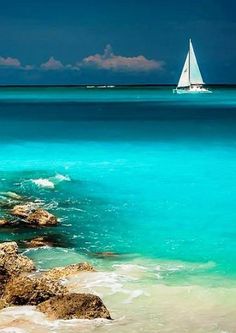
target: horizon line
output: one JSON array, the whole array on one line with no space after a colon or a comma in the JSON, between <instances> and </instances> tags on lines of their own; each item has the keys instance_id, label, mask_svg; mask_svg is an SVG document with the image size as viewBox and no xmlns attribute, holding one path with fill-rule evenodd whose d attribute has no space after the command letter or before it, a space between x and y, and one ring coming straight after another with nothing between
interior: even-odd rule
<instances>
[{"instance_id":1,"label":"horizon line","mask_svg":"<svg viewBox=\"0 0 236 333\"><path fill-rule=\"evenodd\" d=\"M99 83L91 84L93 83L89 84L0 84L0 88L17 87L68 87L103 87L103 86L108 88L123 87L155 87L172 86L176 86L176 83L170 83L164 84L166 83L154 84L144 84L140 83L120 84L105 83L97 84ZM234 83L210 83L206 85L208 86L236 86L236 82Z\"/></svg>"}]
</instances>

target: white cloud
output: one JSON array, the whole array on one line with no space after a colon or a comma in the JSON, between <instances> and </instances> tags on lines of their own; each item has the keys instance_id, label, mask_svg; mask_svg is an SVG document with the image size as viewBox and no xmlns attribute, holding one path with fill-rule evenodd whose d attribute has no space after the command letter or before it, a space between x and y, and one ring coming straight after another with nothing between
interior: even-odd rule
<instances>
[{"instance_id":1,"label":"white cloud","mask_svg":"<svg viewBox=\"0 0 236 333\"><path fill-rule=\"evenodd\" d=\"M48 61L40 65L40 69L47 70L77 70L78 72L79 68L78 67L73 65L69 64L64 65L61 61L56 59L52 56L53 57L50 57Z\"/></svg>"},{"instance_id":2,"label":"white cloud","mask_svg":"<svg viewBox=\"0 0 236 333\"><path fill-rule=\"evenodd\" d=\"M83 59L82 63L77 63L77 66L87 67L85 66L101 69L117 71L121 71L128 72L126 71L135 72L146 72L156 70L160 70L164 67L164 62L151 59L147 59L146 57L142 55L131 57L127 57L114 54L110 45L107 45L105 49L103 54L97 54L89 56Z\"/></svg>"},{"instance_id":3,"label":"white cloud","mask_svg":"<svg viewBox=\"0 0 236 333\"><path fill-rule=\"evenodd\" d=\"M41 69L46 70L57 70L64 69L65 67L60 60L56 60L53 56L51 57L50 57L48 61L44 63L43 62L40 66Z\"/></svg>"},{"instance_id":4,"label":"white cloud","mask_svg":"<svg viewBox=\"0 0 236 333\"><path fill-rule=\"evenodd\" d=\"M19 68L21 67L21 65L20 61L16 58L8 57L5 58L0 56L0 66L6 67L10 67Z\"/></svg>"},{"instance_id":5,"label":"white cloud","mask_svg":"<svg viewBox=\"0 0 236 333\"><path fill-rule=\"evenodd\" d=\"M78 71L81 69L79 67L75 65L67 64L65 67L65 69Z\"/></svg>"},{"instance_id":6,"label":"white cloud","mask_svg":"<svg viewBox=\"0 0 236 333\"><path fill-rule=\"evenodd\" d=\"M74 71L78 71L82 68L93 68L98 69L109 70L119 72L148 72L153 71L162 70L164 66L164 62L151 59L147 59L145 56L141 55L131 57L127 57L119 55L114 54L110 45L107 45L104 50L103 54L97 54L86 57L81 61L76 63L75 65L71 64L63 64L60 60L56 59L52 56L45 62L38 66L36 65L21 65L21 61L16 58L9 57L5 58L0 56L0 67L21 69L26 71L37 70L52 71L63 70Z\"/></svg>"}]
</instances>

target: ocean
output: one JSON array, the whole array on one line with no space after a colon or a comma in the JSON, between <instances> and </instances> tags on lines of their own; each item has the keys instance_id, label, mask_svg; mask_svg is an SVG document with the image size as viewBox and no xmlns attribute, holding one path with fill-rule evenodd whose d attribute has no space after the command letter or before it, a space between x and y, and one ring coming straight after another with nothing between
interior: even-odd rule
<instances>
[{"instance_id":1,"label":"ocean","mask_svg":"<svg viewBox=\"0 0 236 333\"><path fill-rule=\"evenodd\" d=\"M0 332L82 332L151 332L231 333L236 332L236 214L235 206L236 194L236 87L212 87L213 94L177 95L172 93L172 87L138 87L96 88L90 89L83 87L1 87L0 92L0 162L0 193L10 191L43 202L45 207L61 219L59 227L38 229L0 228L0 241L15 240L19 242L41 235L50 235L60 246L51 248L20 249L36 262L38 269L44 269L84 261L92 263L97 269L97 273L82 273L66 282L71 290L96 293L104 300L114 320L110 322L95 320L49 321L32 307L3 309L0 313ZM101 257L99 252L113 252L115 256ZM8 213L2 208L0 217Z\"/></svg>"}]
</instances>

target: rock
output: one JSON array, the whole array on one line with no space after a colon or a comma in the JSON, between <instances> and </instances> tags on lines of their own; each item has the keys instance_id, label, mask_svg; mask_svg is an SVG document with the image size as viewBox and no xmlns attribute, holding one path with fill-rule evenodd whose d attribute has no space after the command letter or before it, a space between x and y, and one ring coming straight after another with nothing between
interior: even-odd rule
<instances>
[{"instance_id":1,"label":"rock","mask_svg":"<svg viewBox=\"0 0 236 333\"><path fill-rule=\"evenodd\" d=\"M18 275L22 273L27 273L31 272L35 270L35 266L32 260L31 260L27 257L20 254L16 255L18 256L10 256L5 260L5 264L4 266L7 271L9 274L10 275Z\"/></svg>"},{"instance_id":2,"label":"rock","mask_svg":"<svg viewBox=\"0 0 236 333\"><path fill-rule=\"evenodd\" d=\"M56 217L52 214L45 210L41 208L39 208L33 203L27 203L29 204L21 205L17 205L10 211L11 215L15 216L21 219L26 224L36 226L52 226L57 224L58 222Z\"/></svg>"},{"instance_id":3,"label":"rock","mask_svg":"<svg viewBox=\"0 0 236 333\"><path fill-rule=\"evenodd\" d=\"M67 288L63 286L55 280L43 277L37 278L38 277L21 276L17 276L19 277L14 277L7 282L2 298L6 304L13 305L36 305L40 303L45 301L54 296L61 296L67 292Z\"/></svg>"},{"instance_id":4,"label":"rock","mask_svg":"<svg viewBox=\"0 0 236 333\"><path fill-rule=\"evenodd\" d=\"M33 208L32 205L28 204L24 204L26 205L16 205L11 209L10 213L14 216L21 218L27 218L28 216L31 212Z\"/></svg>"},{"instance_id":5,"label":"rock","mask_svg":"<svg viewBox=\"0 0 236 333\"><path fill-rule=\"evenodd\" d=\"M6 255L18 254L18 246L16 242L3 242L5 243L0 243L0 253L2 252Z\"/></svg>"},{"instance_id":6,"label":"rock","mask_svg":"<svg viewBox=\"0 0 236 333\"><path fill-rule=\"evenodd\" d=\"M44 234L44 233L40 235L37 237L27 239L19 241L19 245L22 247L33 248L45 246L54 247L63 247L68 248L70 243L67 240L67 235L65 235L55 232L57 233ZM71 242L71 237L70 240Z\"/></svg>"},{"instance_id":7,"label":"rock","mask_svg":"<svg viewBox=\"0 0 236 333\"><path fill-rule=\"evenodd\" d=\"M32 260L25 256L18 253L18 246L16 242L6 242L0 244L0 270L6 272L9 276L14 275L18 275L25 272L31 272L35 270L35 266Z\"/></svg>"},{"instance_id":8,"label":"rock","mask_svg":"<svg viewBox=\"0 0 236 333\"><path fill-rule=\"evenodd\" d=\"M16 243L14 242L7 242L5 243L1 243L0 246L0 296L2 295L5 289L5 286L12 276L16 276L22 273L29 272L31 272L36 269L32 261L28 258L20 254L18 254L18 247Z\"/></svg>"},{"instance_id":9,"label":"rock","mask_svg":"<svg viewBox=\"0 0 236 333\"><path fill-rule=\"evenodd\" d=\"M0 299L0 310L1 310L7 307L8 305L4 299Z\"/></svg>"},{"instance_id":10,"label":"rock","mask_svg":"<svg viewBox=\"0 0 236 333\"><path fill-rule=\"evenodd\" d=\"M51 247L55 245L54 244L52 240L50 240L50 238L42 236L41 237L37 237L30 240L27 240L23 241L24 245L29 248L35 248L40 247L47 246Z\"/></svg>"},{"instance_id":11,"label":"rock","mask_svg":"<svg viewBox=\"0 0 236 333\"><path fill-rule=\"evenodd\" d=\"M5 226L9 224L9 223L10 222L5 219L0 219L0 226Z\"/></svg>"},{"instance_id":12,"label":"rock","mask_svg":"<svg viewBox=\"0 0 236 333\"><path fill-rule=\"evenodd\" d=\"M0 219L0 227L16 227L19 223L17 221L5 219Z\"/></svg>"},{"instance_id":13,"label":"rock","mask_svg":"<svg viewBox=\"0 0 236 333\"><path fill-rule=\"evenodd\" d=\"M0 195L11 199L18 200L23 200L23 197L20 195L14 192L8 191L6 192L1 192Z\"/></svg>"},{"instance_id":14,"label":"rock","mask_svg":"<svg viewBox=\"0 0 236 333\"><path fill-rule=\"evenodd\" d=\"M0 267L0 297L1 297L4 291L5 285L9 279L10 277L8 273L4 268ZM1 305L0 308L1 310Z\"/></svg>"},{"instance_id":15,"label":"rock","mask_svg":"<svg viewBox=\"0 0 236 333\"><path fill-rule=\"evenodd\" d=\"M58 222L55 216L47 211L40 208L37 209L27 217L26 222L34 225L47 226L56 225Z\"/></svg>"},{"instance_id":16,"label":"rock","mask_svg":"<svg viewBox=\"0 0 236 333\"><path fill-rule=\"evenodd\" d=\"M13 192L0 192L0 208L3 209L10 209L16 205L18 205L20 201L26 200L19 195Z\"/></svg>"},{"instance_id":17,"label":"rock","mask_svg":"<svg viewBox=\"0 0 236 333\"><path fill-rule=\"evenodd\" d=\"M111 319L109 312L105 306L102 301L98 296L90 294L84 294L70 293L61 296L57 296L53 297L37 306L37 309L44 313L51 319L71 319L75 318L80 319L91 319L100 318Z\"/></svg>"},{"instance_id":18,"label":"rock","mask_svg":"<svg viewBox=\"0 0 236 333\"><path fill-rule=\"evenodd\" d=\"M45 273L44 276L56 279L64 278L69 276L77 274L82 271L87 271L94 272L95 270L91 264L85 262L83 263L81 263L69 265L64 267L60 267L54 268Z\"/></svg>"},{"instance_id":19,"label":"rock","mask_svg":"<svg viewBox=\"0 0 236 333\"><path fill-rule=\"evenodd\" d=\"M97 252L93 254L95 257L100 258L112 258L120 256L118 255L120 254L113 252L109 252L109 251L107 252Z\"/></svg>"},{"instance_id":20,"label":"rock","mask_svg":"<svg viewBox=\"0 0 236 333\"><path fill-rule=\"evenodd\" d=\"M6 209L11 209L15 204L16 206L16 201L8 200L6 200L5 197L3 201L1 198L0 203L0 208L5 210Z\"/></svg>"}]
</instances>

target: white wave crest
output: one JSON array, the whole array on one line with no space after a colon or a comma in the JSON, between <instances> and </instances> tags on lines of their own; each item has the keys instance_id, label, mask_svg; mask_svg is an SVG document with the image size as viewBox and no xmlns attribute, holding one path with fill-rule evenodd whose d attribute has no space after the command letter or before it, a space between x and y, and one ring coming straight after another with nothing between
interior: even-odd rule
<instances>
[{"instance_id":1,"label":"white wave crest","mask_svg":"<svg viewBox=\"0 0 236 333\"><path fill-rule=\"evenodd\" d=\"M60 182L67 181L71 181L70 177L66 175L58 174L55 175L55 176L47 178L45 178L31 179L31 182L39 187L51 189L54 189L56 185L60 183Z\"/></svg>"},{"instance_id":2,"label":"white wave crest","mask_svg":"<svg viewBox=\"0 0 236 333\"><path fill-rule=\"evenodd\" d=\"M71 181L71 179L68 175L56 174L55 178L54 176L53 179L54 177L57 181L61 182L62 181Z\"/></svg>"},{"instance_id":3,"label":"white wave crest","mask_svg":"<svg viewBox=\"0 0 236 333\"><path fill-rule=\"evenodd\" d=\"M31 180L32 182L33 183L39 187L54 189L55 188L55 184L51 181L48 179L40 178L38 179L33 179Z\"/></svg>"}]
</instances>

